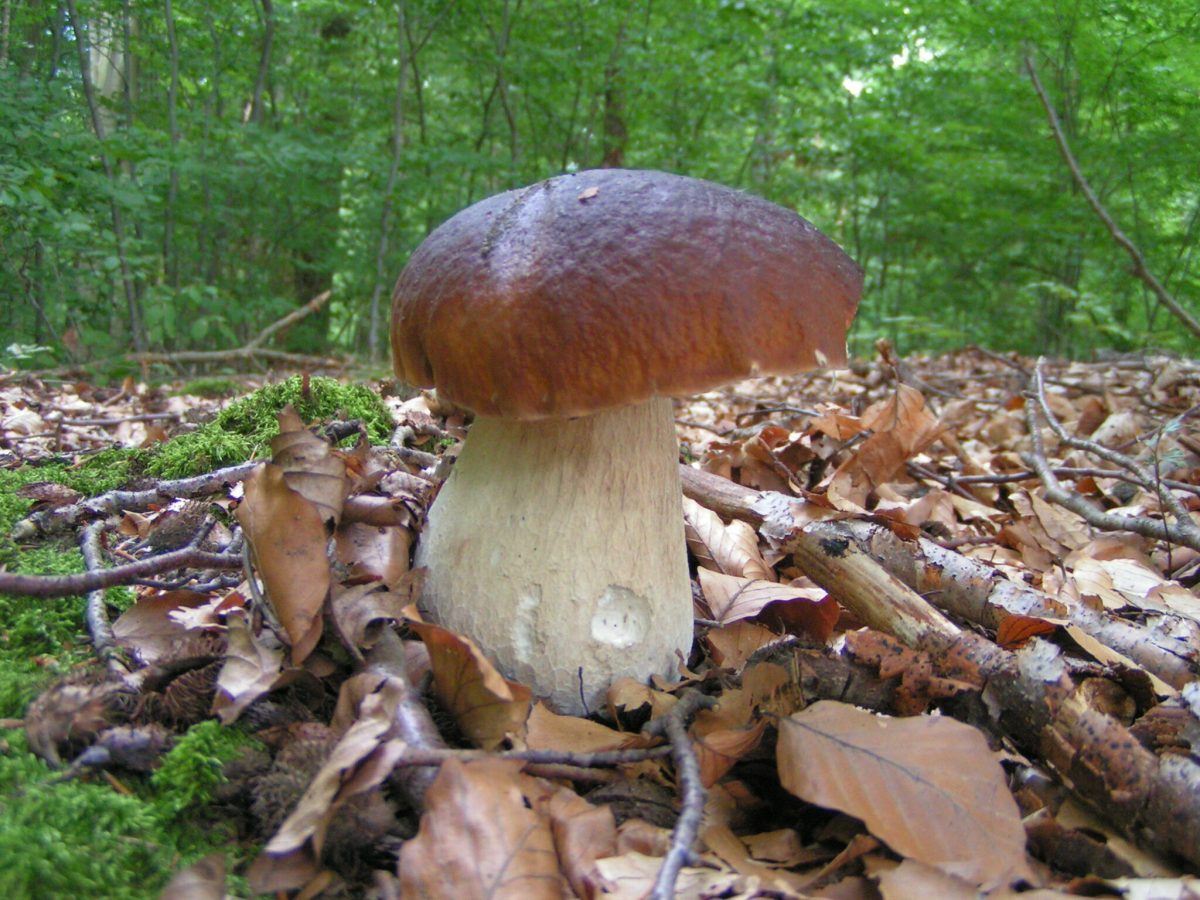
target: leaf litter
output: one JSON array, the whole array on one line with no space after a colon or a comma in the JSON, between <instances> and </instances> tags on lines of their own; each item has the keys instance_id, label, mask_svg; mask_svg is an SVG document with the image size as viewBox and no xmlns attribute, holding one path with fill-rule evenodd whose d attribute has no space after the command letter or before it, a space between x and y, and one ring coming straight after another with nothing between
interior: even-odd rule
<instances>
[{"instance_id":1,"label":"leaf litter","mask_svg":"<svg viewBox=\"0 0 1200 900\"><path fill-rule=\"evenodd\" d=\"M1089 758L1086 740L1056 717L1060 707L1133 738L1144 773L1147 757L1184 792L1195 790L1200 728L1196 720L1200 547L1090 523L1052 499L1036 465L1048 466L1071 491L1107 513L1163 524L1200 508L1200 371L1182 359L1049 364L1038 397L1033 362L970 349L934 360L898 360L883 346L878 361L842 374L756 380L676 403L688 471L722 479L699 488L685 477L687 538L695 573L698 642L675 683L615 683L605 713L589 719L557 715L499 672L469 639L419 619L419 574L407 570L421 515L442 475L434 442L461 431L460 418L423 396L394 402L398 447L336 451L293 413L283 413L272 457L244 477L244 493L211 501L235 516L214 543L248 546L245 578L196 590L144 585L111 630L130 668L122 675L91 672L50 688L25 716L33 747L64 765L122 728L182 727L209 714L263 736L275 758L229 775L248 809L241 839L260 850L248 873L255 890L403 897L655 896L682 819L699 812L694 842L675 860L674 895L691 897L1186 895L1200 863L1142 825L1145 816L1117 817L1126 770ZM846 586L823 583L794 547L798 528L827 522L956 620L1050 684L1083 685L1065 698L991 684L978 658L868 629ZM58 403L47 386L5 384L6 437L26 455L76 452L102 440L132 440L120 431L44 437L39 412ZM149 537L179 509L121 508L129 555L153 553ZM1067 433L1121 454L1117 461L1060 440L1043 420L1041 458L1027 426L1035 402ZM685 748L649 725L670 718L688 691L708 701L682 724ZM225 875L218 861L183 869L168 893L200 880L216 896ZM132 382L105 415L137 417L146 391ZM683 755L694 760L703 808L690 811L681 782ZM46 485L27 497L51 509L80 499ZM68 403L84 422L83 389L75 388ZM1123 458L1154 474L1139 480Z\"/></svg>"}]
</instances>

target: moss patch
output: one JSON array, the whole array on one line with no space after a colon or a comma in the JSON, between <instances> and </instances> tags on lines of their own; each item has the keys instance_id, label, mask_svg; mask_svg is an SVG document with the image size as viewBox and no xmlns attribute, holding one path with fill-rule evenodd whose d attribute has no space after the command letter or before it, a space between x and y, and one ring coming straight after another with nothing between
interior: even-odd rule
<instances>
[{"instance_id":1,"label":"moss patch","mask_svg":"<svg viewBox=\"0 0 1200 900\"><path fill-rule=\"evenodd\" d=\"M302 377L296 376L278 384L266 386L225 408L211 422L194 432L177 437L153 451L145 467L148 474L169 479L186 477L269 454L269 440L278 433L277 415L289 403L305 421L325 421L338 418L362 420L372 443L385 443L389 438L392 425L390 414L379 396L369 388L355 384L343 384L331 378L315 377L308 380L307 391Z\"/></svg>"},{"instance_id":2,"label":"moss patch","mask_svg":"<svg viewBox=\"0 0 1200 900\"><path fill-rule=\"evenodd\" d=\"M7 749L0 756L0 857L6 861L0 868L0 892L9 897L107 897L136 898L156 896L175 871L217 848L227 848L234 837L209 823L177 821L169 806L149 796L119 793L106 782L54 781L55 774L29 752L22 732L2 731L0 737Z\"/></svg>"}]
</instances>

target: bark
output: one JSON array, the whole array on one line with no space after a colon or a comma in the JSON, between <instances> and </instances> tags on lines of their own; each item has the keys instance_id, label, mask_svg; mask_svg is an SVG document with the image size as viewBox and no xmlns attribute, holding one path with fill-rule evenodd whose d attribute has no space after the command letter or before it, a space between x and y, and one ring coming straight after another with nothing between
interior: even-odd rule
<instances>
[{"instance_id":1,"label":"bark","mask_svg":"<svg viewBox=\"0 0 1200 900\"><path fill-rule=\"evenodd\" d=\"M263 13L263 32L259 64L253 91L251 106L247 115L247 120L256 124L261 124L264 116L264 97L270 72L274 33L274 24L272 0L260 0Z\"/></svg>"},{"instance_id":2,"label":"bark","mask_svg":"<svg viewBox=\"0 0 1200 900\"><path fill-rule=\"evenodd\" d=\"M179 289L179 267L174 245L175 209L178 194L179 180L177 156L180 139L177 117L177 101L179 85L179 50L177 42L172 0L164 0L164 15L169 48L169 77L167 110L171 153L169 164L169 182L164 214L163 255L168 284L175 289Z\"/></svg>"},{"instance_id":3,"label":"bark","mask_svg":"<svg viewBox=\"0 0 1200 900\"><path fill-rule=\"evenodd\" d=\"M1075 680L1060 648L1046 640L1035 639L1020 651L1008 652L970 631L962 631L858 544L861 537L876 552L882 531L867 523L820 521L802 527L790 512L794 499L735 487L716 489L713 476L684 470L685 493L704 505L706 493L713 493L715 504L755 524L836 600L870 626L901 638L909 645L928 654L939 676L981 685L994 725L1025 752L1039 757L1057 770L1072 791L1141 843L1200 864L1200 767L1192 759L1178 755L1157 756L1139 743L1130 730L1093 699L1103 694L1090 684L1098 679ZM996 576L982 578L969 560L964 581L955 577L956 554L937 548L943 555L922 566L916 559L909 566L896 566L895 547L887 548L895 566L907 571L916 583L930 589L944 607L963 600L970 608L985 600L981 619L989 606L997 616L1005 601L1028 604L1042 602L1036 593L1013 589L1007 598ZM932 542L917 542L921 552L932 554Z\"/></svg>"},{"instance_id":4,"label":"bark","mask_svg":"<svg viewBox=\"0 0 1200 900\"><path fill-rule=\"evenodd\" d=\"M1024 584L1010 580L993 567L949 550L926 538L906 541L884 526L861 520L844 520L837 523L841 533L907 587L930 599L938 608L957 618L993 630L1012 615L1065 620L1172 686L1179 689L1200 675L1200 627L1194 621L1169 613L1143 612L1138 624L1106 611L1097 611L1079 604L1068 604ZM800 502L784 495L750 490L727 480L689 467L680 467L686 496L728 518L740 518L760 528L767 517L787 522L791 503Z\"/></svg>"},{"instance_id":5,"label":"bark","mask_svg":"<svg viewBox=\"0 0 1200 900\"><path fill-rule=\"evenodd\" d=\"M117 174L111 159L103 146L108 134L91 76L91 62L87 32L78 13L76 0L65 0L70 23L75 35L81 75L81 81L92 126L100 146L98 152L107 178L115 189L117 182ZM115 197L115 192L109 203L123 290L125 298L130 331L134 348L138 353L146 350L146 340L140 304L137 294L134 277L127 257L124 219Z\"/></svg>"}]
</instances>

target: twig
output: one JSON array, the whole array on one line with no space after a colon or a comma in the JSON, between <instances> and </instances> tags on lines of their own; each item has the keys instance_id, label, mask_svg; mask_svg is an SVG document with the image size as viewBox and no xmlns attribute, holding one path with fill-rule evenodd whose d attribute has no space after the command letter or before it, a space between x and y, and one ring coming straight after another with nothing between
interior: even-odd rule
<instances>
[{"instance_id":1,"label":"twig","mask_svg":"<svg viewBox=\"0 0 1200 900\"><path fill-rule=\"evenodd\" d=\"M1046 114L1060 153L1066 163L1077 186L1094 212L1104 225L1115 242L1128 253L1133 263L1133 274L1148 286L1157 298L1194 335L1200 338L1200 322L1178 303L1150 270L1141 252L1133 242L1119 227L1107 211L1089 184L1071 150L1054 109L1038 76L1032 54L1026 54L1024 62L1032 83Z\"/></svg>"},{"instance_id":2,"label":"twig","mask_svg":"<svg viewBox=\"0 0 1200 900\"><path fill-rule=\"evenodd\" d=\"M1095 528L1105 531L1128 531L1158 540L1180 544L1200 552L1200 532L1177 499L1169 492L1158 491L1163 504L1175 519L1175 523L1106 512L1082 495L1065 490L1048 464L1037 417L1039 412L1059 438L1070 446L1086 450L1124 467L1140 479L1148 490L1156 490L1154 476L1136 461L1093 442L1069 437L1046 404L1039 360L1033 376L1032 394L1035 402L1026 405L1026 418L1033 452L1021 454L1022 460L1034 470L1042 483L1046 498L1078 515Z\"/></svg>"},{"instance_id":3,"label":"twig","mask_svg":"<svg viewBox=\"0 0 1200 900\"><path fill-rule=\"evenodd\" d=\"M702 708L710 708L717 703L714 699L695 690L681 692L679 700L667 714L650 722L642 731L651 735L665 735L669 741L681 802L681 809L671 836L670 846L657 875L650 896L651 900L672 900L675 896L675 885L679 872L691 857L702 819L706 794L702 781L698 761L686 730L686 722L695 711Z\"/></svg>"},{"instance_id":4,"label":"twig","mask_svg":"<svg viewBox=\"0 0 1200 900\"><path fill-rule=\"evenodd\" d=\"M216 569L231 569L243 566L241 554L204 551L192 546L115 567L59 576L41 576L0 572L0 593L46 598L66 597L128 584L146 576L188 567Z\"/></svg>"},{"instance_id":5,"label":"twig","mask_svg":"<svg viewBox=\"0 0 1200 900\"><path fill-rule=\"evenodd\" d=\"M108 620L104 590L98 589L88 592L86 604L86 624L95 651L99 658L104 661L111 672L120 676L127 675L129 670L118 649ZM81 537L80 546L85 565L89 573L103 571L102 552L99 539L103 529L103 522L94 522L85 528Z\"/></svg>"},{"instance_id":6,"label":"twig","mask_svg":"<svg viewBox=\"0 0 1200 900\"><path fill-rule=\"evenodd\" d=\"M161 503L164 499L191 498L211 495L243 480L259 463L251 461L189 478L162 482L149 489L138 491L115 490L65 506L34 513L17 523L12 532L13 539L19 541L72 528L85 518L107 516L127 510L142 510Z\"/></svg>"}]
</instances>

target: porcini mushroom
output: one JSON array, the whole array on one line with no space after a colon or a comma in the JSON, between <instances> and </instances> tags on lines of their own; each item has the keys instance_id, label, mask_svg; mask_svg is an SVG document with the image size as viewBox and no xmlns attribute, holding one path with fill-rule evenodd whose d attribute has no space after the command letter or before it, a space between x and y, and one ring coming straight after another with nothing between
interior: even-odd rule
<instances>
[{"instance_id":1,"label":"porcini mushroom","mask_svg":"<svg viewBox=\"0 0 1200 900\"><path fill-rule=\"evenodd\" d=\"M483 200L444 222L414 253L394 289L391 339L399 376L477 414L473 426L420 537L415 563L428 569L421 606L433 620L473 638L508 676L527 683L557 711L576 714L599 710L609 683L622 676L672 675L692 644L692 598L684 538L671 397L691 394L749 376L787 373L846 362L845 336L861 293L862 271L840 248L795 213L756 197L705 181L652 171L598 170L566 175Z\"/></svg>"}]
</instances>

